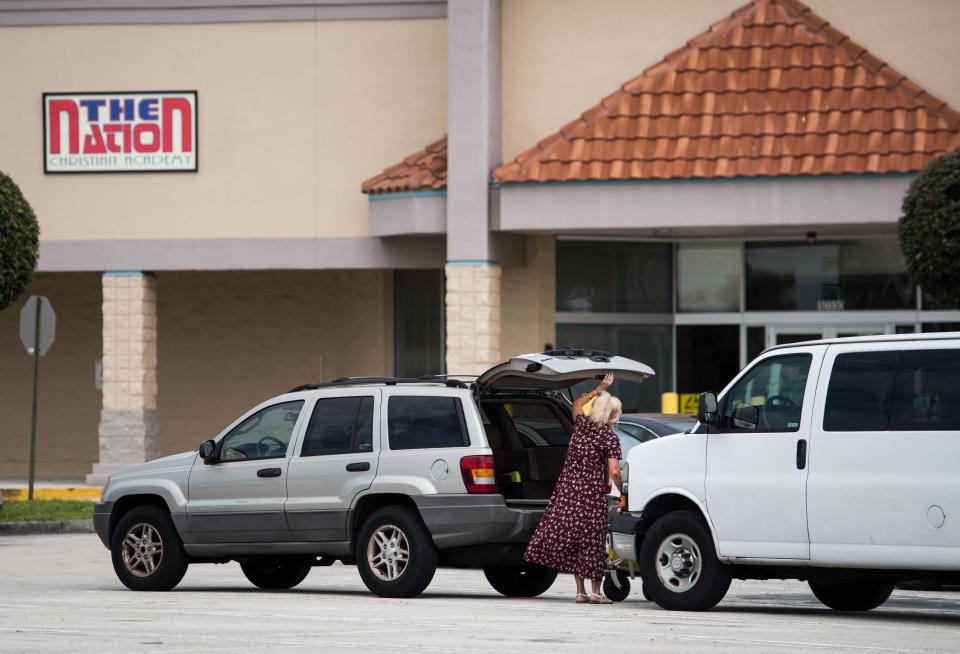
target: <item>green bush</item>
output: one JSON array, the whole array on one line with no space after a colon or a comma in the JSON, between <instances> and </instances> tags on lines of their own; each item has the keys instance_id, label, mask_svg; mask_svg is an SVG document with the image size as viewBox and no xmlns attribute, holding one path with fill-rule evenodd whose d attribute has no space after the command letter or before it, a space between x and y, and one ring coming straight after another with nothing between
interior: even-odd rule
<instances>
[{"instance_id":1,"label":"green bush","mask_svg":"<svg viewBox=\"0 0 960 654\"><path fill-rule=\"evenodd\" d=\"M39 227L35 214L23 196L18 186L4 173L0 171L0 311L12 304L27 286L36 267L39 243Z\"/></svg>"},{"instance_id":2,"label":"green bush","mask_svg":"<svg viewBox=\"0 0 960 654\"><path fill-rule=\"evenodd\" d=\"M936 298L939 302L952 307L960 307L960 148L928 163L912 182L903 201L901 217L898 224L898 236L907 268L924 291L924 296Z\"/></svg>"}]
</instances>

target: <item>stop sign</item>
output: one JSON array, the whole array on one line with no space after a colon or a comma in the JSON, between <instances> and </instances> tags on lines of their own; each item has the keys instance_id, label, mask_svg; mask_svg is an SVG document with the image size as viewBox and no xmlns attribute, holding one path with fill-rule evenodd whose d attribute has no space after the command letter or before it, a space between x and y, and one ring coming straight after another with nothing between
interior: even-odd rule
<instances>
[{"instance_id":1,"label":"stop sign","mask_svg":"<svg viewBox=\"0 0 960 654\"><path fill-rule=\"evenodd\" d=\"M55 338L56 316L51 304L47 298L42 296L31 296L27 301L21 311L19 335L28 353L32 355L37 347L36 339L37 333L36 329L37 323L37 306L39 302L40 310L39 352L41 356L45 355Z\"/></svg>"}]
</instances>

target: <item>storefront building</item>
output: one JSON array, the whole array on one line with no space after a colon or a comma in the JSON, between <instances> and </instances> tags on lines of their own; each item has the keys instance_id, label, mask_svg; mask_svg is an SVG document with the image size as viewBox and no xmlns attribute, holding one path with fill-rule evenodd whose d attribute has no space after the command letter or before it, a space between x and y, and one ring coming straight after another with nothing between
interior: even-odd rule
<instances>
[{"instance_id":1,"label":"storefront building","mask_svg":"<svg viewBox=\"0 0 960 654\"><path fill-rule=\"evenodd\" d=\"M39 475L99 482L116 466L195 447L253 404L300 383L351 375L475 373L513 354L559 344L606 349L645 361L659 373L645 385L617 388L630 410L659 410L661 392L716 390L766 345L824 336L960 329L960 307L943 306L913 285L900 257L894 230L904 189L925 162L960 145L960 81L951 69L960 49L948 26L960 19L960 7L949 1L903 2L759 0L750 3L602 1L490 0L218 3L198 9L171 9L166 2L86 0L68 9L54 2L0 10L0 57L21 63L0 73L0 168L16 180L41 219L41 260L29 293L48 296L58 315L58 339L42 363ZM16 338L19 306L0 312L0 479L24 476L29 439L29 361Z\"/></svg>"}]
</instances>

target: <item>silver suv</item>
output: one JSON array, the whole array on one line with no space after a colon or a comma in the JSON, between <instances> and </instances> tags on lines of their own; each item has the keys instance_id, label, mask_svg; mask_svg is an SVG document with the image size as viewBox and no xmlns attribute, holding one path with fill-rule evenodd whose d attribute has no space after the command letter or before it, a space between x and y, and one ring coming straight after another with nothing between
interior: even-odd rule
<instances>
[{"instance_id":1,"label":"silver suv","mask_svg":"<svg viewBox=\"0 0 960 654\"><path fill-rule=\"evenodd\" d=\"M94 524L101 540L111 551L114 569L122 583L132 590L169 590L178 584L190 563L240 563L244 576L261 589L289 589L302 582L313 566L355 563L366 586L380 597L413 597L425 589L439 566L482 567L492 586L503 595L533 597L549 589L557 573L523 563L521 556L560 473L569 434L572 429L569 398L563 392L573 385L613 371L620 379L640 381L655 373L646 365L607 353L587 350L559 350L519 356L484 373L473 383L440 377L414 379L355 378L299 387L256 406L196 451L166 457L112 473L94 512ZM550 434L548 439L525 439L520 436L532 424Z\"/></svg>"}]
</instances>

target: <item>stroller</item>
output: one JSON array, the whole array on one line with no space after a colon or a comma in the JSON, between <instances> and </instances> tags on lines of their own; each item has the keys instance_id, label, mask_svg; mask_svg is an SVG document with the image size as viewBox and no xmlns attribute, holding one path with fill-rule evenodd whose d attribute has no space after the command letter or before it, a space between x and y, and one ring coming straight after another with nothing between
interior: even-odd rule
<instances>
[{"instance_id":1,"label":"stroller","mask_svg":"<svg viewBox=\"0 0 960 654\"><path fill-rule=\"evenodd\" d=\"M607 541L608 558L602 588L604 595L614 602L620 602L626 599L631 591L631 580L636 580L640 583L645 599L651 599L643 586L639 574L639 566L637 561L622 559L613 551L611 538L608 532Z\"/></svg>"}]
</instances>

